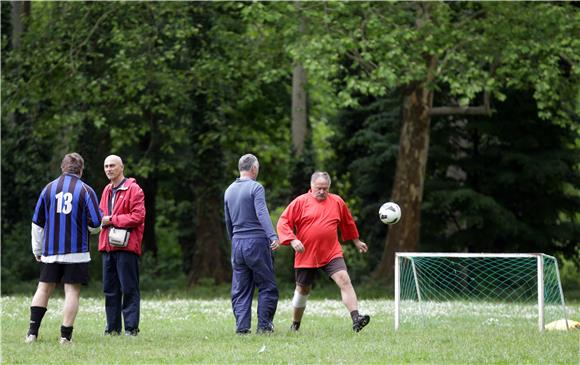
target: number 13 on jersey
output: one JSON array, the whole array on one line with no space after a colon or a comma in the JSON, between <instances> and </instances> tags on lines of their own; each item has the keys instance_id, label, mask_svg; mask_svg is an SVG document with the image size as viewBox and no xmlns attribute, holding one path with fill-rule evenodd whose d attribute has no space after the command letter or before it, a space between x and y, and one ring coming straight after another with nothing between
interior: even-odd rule
<instances>
[{"instance_id":1,"label":"number 13 on jersey","mask_svg":"<svg viewBox=\"0 0 580 365\"><path fill-rule=\"evenodd\" d=\"M56 206L57 213L68 214L72 211L72 203L73 197L71 193L69 192L65 193L61 192L55 195L55 196L57 200L57 208Z\"/></svg>"}]
</instances>

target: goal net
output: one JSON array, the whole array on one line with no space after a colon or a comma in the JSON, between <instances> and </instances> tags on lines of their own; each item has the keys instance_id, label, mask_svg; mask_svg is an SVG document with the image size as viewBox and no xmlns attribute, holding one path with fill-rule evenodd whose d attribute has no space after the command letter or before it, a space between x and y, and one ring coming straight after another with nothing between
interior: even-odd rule
<instances>
[{"instance_id":1,"label":"goal net","mask_svg":"<svg viewBox=\"0 0 580 365\"><path fill-rule=\"evenodd\" d=\"M564 298L561 285L557 261L554 257L543 254L439 253L422 253L398 252L395 261L395 329L399 328L401 322L426 321L429 317L443 319L462 315L473 320L476 315L482 321L493 324L512 319L529 320L537 320L539 330L543 331L545 321L560 318L567 318Z\"/></svg>"}]
</instances>

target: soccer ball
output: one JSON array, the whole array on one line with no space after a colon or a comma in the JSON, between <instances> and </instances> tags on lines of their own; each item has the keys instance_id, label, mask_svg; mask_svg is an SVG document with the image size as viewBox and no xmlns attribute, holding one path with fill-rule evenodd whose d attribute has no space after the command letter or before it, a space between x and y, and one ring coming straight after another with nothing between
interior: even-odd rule
<instances>
[{"instance_id":1,"label":"soccer ball","mask_svg":"<svg viewBox=\"0 0 580 365\"><path fill-rule=\"evenodd\" d=\"M381 221L385 224L395 224L400 220L401 216L401 209L396 203L392 202L387 202L382 205L379 210L379 217Z\"/></svg>"}]
</instances>

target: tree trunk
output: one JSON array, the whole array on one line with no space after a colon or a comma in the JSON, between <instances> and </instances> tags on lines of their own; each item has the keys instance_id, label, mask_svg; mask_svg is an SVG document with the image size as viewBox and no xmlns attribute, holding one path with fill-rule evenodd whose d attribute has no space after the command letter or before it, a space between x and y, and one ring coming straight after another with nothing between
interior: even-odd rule
<instances>
[{"instance_id":1,"label":"tree trunk","mask_svg":"<svg viewBox=\"0 0 580 365\"><path fill-rule=\"evenodd\" d=\"M154 258L157 259L158 248L157 244L155 224L156 220L156 202L158 186L158 175L154 172L150 172L142 181L138 181L144 192L145 198L146 215L143 242L144 250L152 253ZM154 166L159 165L160 153L160 135L158 124L162 118L149 110L146 110L144 114L149 123L150 128L150 132L143 136L140 143L140 148L144 159L150 159ZM149 89L153 90L153 86ZM157 172L157 169L152 170Z\"/></svg>"},{"instance_id":2,"label":"tree trunk","mask_svg":"<svg viewBox=\"0 0 580 365\"><path fill-rule=\"evenodd\" d=\"M292 96L292 122L291 126L292 132L292 149L293 161L290 173L290 182L292 187L290 193L290 199L293 199L308 189L311 175L315 166L313 157L312 140L309 129L308 114L307 73L305 69L300 64L296 64L293 71Z\"/></svg>"},{"instance_id":3,"label":"tree trunk","mask_svg":"<svg viewBox=\"0 0 580 365\"><path fill-rule=\"evenodd\" d=\"M157 180L156 176L151 176L151 175L143 180L138 182L144 191L146 212L143 242L144 251L151 252L154 258L157 259L158 247L156 239L155 220L156 222L156 206L157 184Z\"/></svg>"},{"instance_id":4,"label":"tree trunk","mask_svg":"<svg viewBox=\"0 0 580 365\"><path fill-rule=\"evenodd\" d=\"M292 121L291 125L292 133L292 141L294 157L298 159L303 155L305 147L305 142L308 131L307 90L307 74L301 63L296 62L293 69L292 90ZM306 30L306 20L302 12L302 5L300 1L295 1L294 5L299 15L298 32L299 37L303 36Z\"/></svg>"},{"instance_id":5,"label":"tree trunk","mask_svg":"<svg viewBox=\"0 0 580 365\"><path fill-rule=\"evenodd\" d=\"M433 93L421 84L409 92L404 98L403 113L403 124L401 130L400 144L395 175L393 190L391 200L399 204L403 213L401 219L397 224L390 226L386 240L381 260L373 274L374 278L387 283L393 277L394 253L400 251L416 251L418 246L421 222L421 216L420 212L423 194L426 166L428 154L430 131L430 111Z\"/></svg>"},{"instance_id":6,"label":"tree trunk","mask_svg":"<svg viewBox=\"0 0 580 365\"><path fill-rule=\"evenodd\" d=\"M177 221L178 241L181 248L182 258L182 270L188 278L194 270L194 260L196 236L195 225L196 217L195 202L197 201L194 194L195 190L194 178L192 178L190 172L186 172L180 175L183 180L176 183L174 191L174 198L176 202L185 201L192 204L188 208L183 210L183 213L176 216Z\"/></svg>"},{"instance_id":7,"label":"tree trunk","mask_svg":"<svg viewBox=\"0 0 580 365\"><path fill-rule=\"evenodd\" d=\"M25 21L30 17L31 11L31 2L27 1L11 1L11 20L11 43L12 49L19 49L22 35L25 31Z\"/></svg>"},{"instance_id":8,"label":"tree trunk","mask_svg":"<svg viewBox=\"0 0 580 365\"><path fill-rule=\"evenodd\" d=\"M308 131L307 124L307 94L306 90L307 82L307 76L306 71L301 64L296 64L293 71L292 92L292 141L295 157L299 158L303 155L305 147L305 142Z\"/></svg>"},{"instance_id":9,"label":"tree trunk","mask_svg":"<svg viewBox=\"0 0 580 365\"><path fill-rule=\"evenodd\" d=\"M15 51L20 48L22 36L26 30L26 23L29 21L31 13L31 2L27 1L12 1L11 4L10 16L11 34L11 43L12 51ZM9 123L13 126L20 123L20 114L10 111L7 116ZM19 72L20 70L20 64L17 65Z\"/></svg>"},{"instance_id":10,"label":"tree trunk","mask_svg":"<svg viewBox=\"0 0 580 365\"><path fill-rule=\"evenodd\" d=\"M226 256L226 239L223 211L223 187L220 183L225 170L223 166L223 154L219 145L215 145L206 149L199 157L199 173L195 178L194 186L195 206L195 233L196 239L192 265L188 274L188 283L191 287L201 279L209 279L216 283L226 282L231 276L229 261Z\"/></svg>"},{"instance_id":11,"label":"tree trunk","mask_svg":"<svg viewBox=\"0 0 580 365\"><path fill-rule=\"evenodd\" d=\"M293 69L292 90L292 111L291 120L292 140L292 151L293 161L290 172L290 183L292 187L290 191L290 199L293 199L306 191L310 183L310 177L315 167L313 150L308 118L308 91L307 93L308 81L307 72L300 62L296 62ZM302 3L295 0L294 4L298 12L298 37L302 37L306 32L307 24L306 19L302 12Z\"/></svg>"},{"instance_id":12,"label":"tree trunk","mask_svg":"<svg viewBox=\"0 0 580 365\"><path fill-rule=\"evenodd\" d=\"M193 257L194 263L192 270L188 274L188 285L193 285L201 279L210 279L215 283L222 283L228 281L231 275L230 271L223 247L226 238L224 233L223 212L222 214L223 199L220 191L215 191L212 193L200 194L198 189L198 198L196 202L197 219L195 225L197 234L196 235L195 253Z\"/></svg>"}]
</instances>

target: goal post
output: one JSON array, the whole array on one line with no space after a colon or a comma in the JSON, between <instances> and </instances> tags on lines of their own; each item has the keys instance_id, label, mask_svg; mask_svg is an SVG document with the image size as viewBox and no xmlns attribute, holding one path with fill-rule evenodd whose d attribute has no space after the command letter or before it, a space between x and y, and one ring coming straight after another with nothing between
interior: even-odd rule
<instances>
[{"instance_id":1,"label":"goal post","mask_svg":"<svg viewBox=\"0 0 580 365\"><path fill-rule=\"evenodd\" d=\"M401 322L412 316L404 314L406 309L414 305L420 308L439 303L451 303L455 302L488 304L492 308L498 307L499 313L487 313L492 317L496 315L506 319L506 311L511 307L516 308L514 316L537 317L538 329L543 332L546 319L546 309L549 305L551 315L557 314L568 320L556 257L540 253L454 253L396 252L395 257L394 274L395 308L395 330L399 329ZM451 315L454 310L446 310L444 315ZM532 310L537 314L525 312Z\"/></svg>"}]
</instances>

